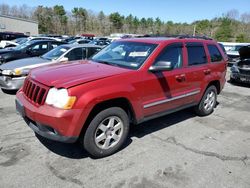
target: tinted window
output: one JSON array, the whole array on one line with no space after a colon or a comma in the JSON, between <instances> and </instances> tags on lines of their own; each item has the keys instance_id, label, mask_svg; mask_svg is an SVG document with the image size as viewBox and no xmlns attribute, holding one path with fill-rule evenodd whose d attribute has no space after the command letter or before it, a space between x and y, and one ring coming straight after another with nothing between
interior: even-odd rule
<instances>
[{"instance_id":1,"label":"tinted window","mask_svg":"<svg viewBox=\"0 0 250 188\"><path fill-rule=\"evenodd\" d=\"M88 58L92 56L101 50L100 48L88 48L88 52L87 57Z\"/></svg>"},{"instance_id":2,"label":"tinted window","mask_svg":"<svg viewBox=\"0 0 250 188\"><path fill-rule=\"evenodd\" d=\"M223 59L221 54L216 45L208 45L208 49L210 54L210 58L211 62L217 62L222 60Z\"/></svg>"},{"instance_id":3,"label":"tinted window","mask_svg":"<svg viewBox=\"0 0 250 188\"><path fill-rule=\"evenodd\" d=\"M81 59L85 58L85 52L84 55L83 54L83 49L81 48L76 48L72 50L65 56L68 57L69 61L77 60L81 60ZM85 47L84 50L85 51Z\"/></svg>"},{"instance_id":4,"label":"tinted window","mask_svg":"<svg viewBox=\"0 0 250 188\"><path fill-rule=\"evenodd\" d=\"M182 66L182 46L178 45L180 46L174 46L166 47L163 51L159 56L156 61L156 62L163 61L171 62L173 68L178 68Z\"/></svg>"},{"instance_id":5,"label":"tinted window","mask_svg":"<svg viewBox=\"0 0 250 188\"><path fill-rule=\"evenodd\" d=\"M207 60L204 48L202 44L196 43L198 44L194 43L189 43L187 44L188 58L188 65L196 65L203 64L207 63Z\"/></svg>"}]
</instances>

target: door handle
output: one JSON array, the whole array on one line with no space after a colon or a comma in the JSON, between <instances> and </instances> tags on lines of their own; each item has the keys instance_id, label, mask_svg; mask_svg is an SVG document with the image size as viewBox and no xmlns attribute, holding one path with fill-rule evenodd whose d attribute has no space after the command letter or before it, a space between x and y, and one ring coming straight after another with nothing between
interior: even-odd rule
<instances>
[{"instance_id":1,"label":"door handle","mask_svg":"<svg viewBox=\"0 0 250 188\"><path fill-rule=\"evenodd\" d=\"M207 69L203 71L205 75L209 75L211 72L211 70L209 69Z\"/></svg>"},{"instance_id":2,"label":"door handle","mask_svg":"<svg viewBox=\"0 0 250 188\"><path fill-rule=\"evenodd\" d=\"M178 82L182 82L186 80L185 74L180 74L182 75L178 75L175 77Z\"/></svg>"}]
</instances>

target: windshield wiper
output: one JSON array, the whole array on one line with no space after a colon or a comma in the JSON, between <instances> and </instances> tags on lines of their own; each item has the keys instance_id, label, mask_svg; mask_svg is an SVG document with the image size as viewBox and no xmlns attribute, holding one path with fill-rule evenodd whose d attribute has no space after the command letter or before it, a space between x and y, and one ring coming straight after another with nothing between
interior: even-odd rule
<instances>
[{"instance_id":1,"label":"windshield wiper","mask_svg":"<svg viewBox=\"0 0 250 188\"><path fill-rule=\"evenodd\" d=\"M114 65L114 64L107 61L101 60L93 60L92 58L92 60L97 62L100 63L108 65Z\"/></svg>"}]
</instances>

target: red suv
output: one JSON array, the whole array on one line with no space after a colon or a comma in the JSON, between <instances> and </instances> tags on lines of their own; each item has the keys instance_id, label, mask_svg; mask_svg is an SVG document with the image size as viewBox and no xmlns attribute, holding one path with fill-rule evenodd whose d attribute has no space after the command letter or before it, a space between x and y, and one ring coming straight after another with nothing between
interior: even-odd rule
<instances>
[{"instance_id":1,"label":"red suv","mask_svg":"<svg viewBox=\"0 0 250 188\"><path fill-rule=\"evenodd\" d=\"M218 43L213 40L207 39L181 37L165 38L150 38L142 38L124 39L112 43L94 56L88 61L78 61L34 69L27 78L22 89L17 93L16 102L17 111L21 114L31 129L41 136L54 140L64 142L74 142L79 140L87 151L95 157L103 157L114 153L120 148L127 138L130 124L136 124L189 107L194 107L197 114L203 116L211 114L216 104L216 97L221 91L225 83L227 59Z\"/></svg>"}]
</instances>

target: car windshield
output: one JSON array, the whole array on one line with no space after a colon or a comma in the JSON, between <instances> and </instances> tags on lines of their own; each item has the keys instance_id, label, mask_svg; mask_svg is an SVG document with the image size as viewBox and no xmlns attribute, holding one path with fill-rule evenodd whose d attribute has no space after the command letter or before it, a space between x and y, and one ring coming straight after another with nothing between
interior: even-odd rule
<instances>
[{"instance_id":1,"label":"car windshield","mask_svg":"<svg viewBox=\"0 0 250 188\"><path fill-rule=\"evenodd\" d=\"M15 47L14 50L20 50L24 49L34 43L36 41L28 41Z\"/></svg>"},{"instance_id":2,"label":"car windshield","mask_svg":"<svg viewBox=\"0 0 250 188\"><path fill-rule=\"evenodd\" d=\"M77 39L75 39L73 40L67 43L72 44L73 44L77 43Z\"/></svg>"},{"instance_id":3,"label":"car windshield","mask_svg":"<svg viewBox=\"0 0 250 188\"><path fill-rule=\"evenodd\" d=\"M55 60L57 59L63 54L70 49L70 47L64 46L59 46L50 51L46 53L42 56L41 57L45 59L51 60Z\"/></svg>"},{"instance_id":4,"label":"car windshield","mask_svg":"<svg viewBox=\"0 0 250 188\"><path fill-rule=\"evenodd\" d=\"M156 44L150 44L148 43L136 42L120 41L118 42L114 42L109 45L91 58L94 61L99 63L110 64L108 65L118 66L130 69L139 69L141 66L157 46Z\"/></svg>"}]
</instances>

